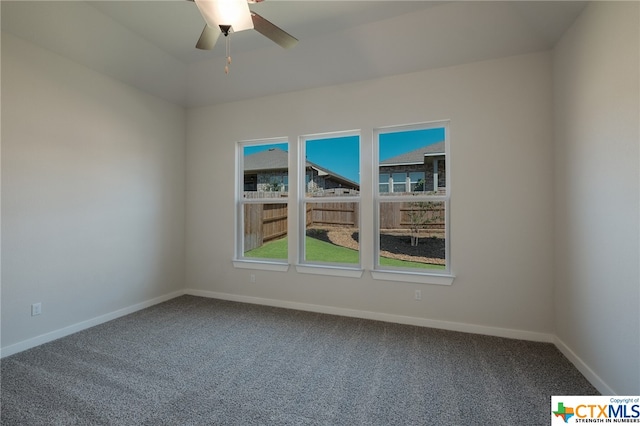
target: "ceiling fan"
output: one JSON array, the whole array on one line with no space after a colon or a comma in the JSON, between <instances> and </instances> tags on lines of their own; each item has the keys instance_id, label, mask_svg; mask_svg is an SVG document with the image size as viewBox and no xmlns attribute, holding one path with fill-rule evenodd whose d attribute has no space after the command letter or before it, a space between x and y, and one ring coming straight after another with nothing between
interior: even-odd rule
<instances>
[{"instance_id":1,"label":"ceiling fan","mask_svg":"<svg viewBox=\"0 0 640 426\"><path fill-rule=\"evenodd\" d=\"M284 48L290 48L296 45L297 39L261 16L249 9L248 3L259 3L264 0L190 0L195 2L206 23L195 48L212 51L221 33L226 37L232 32L237 32L250 29L254 29L277 44Z\"/></svg>"}]
</instances>

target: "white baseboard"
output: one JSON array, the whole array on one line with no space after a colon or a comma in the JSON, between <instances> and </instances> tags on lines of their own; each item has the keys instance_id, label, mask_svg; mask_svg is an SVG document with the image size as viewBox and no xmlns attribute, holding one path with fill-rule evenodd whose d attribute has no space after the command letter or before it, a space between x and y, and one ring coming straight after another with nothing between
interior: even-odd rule
<instances>
[{"instance_id":1,"label":"white baseboard","mask_svg":"<svg viewBox=\"0 0 640 426\"><path fill-rule=\"evenodd\" d=\"M161 296L112 312L44 334L16 343L0 349L0 359L14 354L60 338L112 320L135 312L166 301L185 294L185 292L181 290Z\"/></svg>"},{"instance_id":2,"label":"white baseboard","mask_svg":"<svg viewBox=\"0 0 640 426\"><path fill-rule=\"evenodd\" d=\"M559 338L556 335L553 343L585 377L602 395L616 395L618 394L600 378L574 351Z\"/></svg>"},{"instance_id":3,"label":"white baseboard","mask_svg":"<svg viewBox=\"0 0 640 426\"><path fill-rule=\"evenodd\" d=\"M540 342L553 343L556 336L551 334L470 324L421 318L391 314L334 307L330 306L287 301L224 293L200 290L188 289L184 293L189 295L262 305L292 309L350 317L375 320L387 322L418 326L478 334Z\"/></svg>"}]
</instances>

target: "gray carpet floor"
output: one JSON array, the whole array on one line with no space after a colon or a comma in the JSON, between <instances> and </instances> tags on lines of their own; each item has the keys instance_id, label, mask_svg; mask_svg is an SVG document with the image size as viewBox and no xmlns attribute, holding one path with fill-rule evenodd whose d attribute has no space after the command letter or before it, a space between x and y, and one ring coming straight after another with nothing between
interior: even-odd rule
<instances>
[{"instance_id":1,"label":"gray carpet floor","mask_svg":"<svg viewBox=\"0 0 640 426\"><path fill-rule=\"evenodd\" d=\"M550 423L550 395L598 395L597 391L553 345L275 308L187 296L183 296L1 360L1 425L488 425L545 425Z\"/></svg>"}]
</instances>

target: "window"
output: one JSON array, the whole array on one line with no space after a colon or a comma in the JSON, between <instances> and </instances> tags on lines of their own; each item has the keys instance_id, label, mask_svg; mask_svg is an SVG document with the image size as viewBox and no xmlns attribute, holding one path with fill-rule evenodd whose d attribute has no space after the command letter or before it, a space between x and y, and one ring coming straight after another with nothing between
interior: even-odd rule
<instances>
[{"instance_id":1,"label":"window","mask_svg":"<svg viewBox=\"0 0 640 426\"><path fill-rule=\"evenodd\" d=\"M390 182L390 174L386 173L380 173L379 176L379 192L382 193L386 193L390 192L389 189L391 187Z\"/></svg>"},{"instance_id":2,"label":"window","mask_svg":"<svg viewBox=\"0 0 640 426\"><path fill-rule=\"evenodd\" d=\"M424 172L409 172L410 191L415 192L424 192L425 188L424 182Z\"/></svg>"},{"instance_id":3,"label":"window","mask_svg":"<svg viewBox=\"0 0 640 426\"><path fill-rule=\"evenodd\" d=\"M392 176L392 182L391 184L392 192L397 193L403 193L407 191L406 186L406 173L393 173Z\"/></svg>"},{"instance_id":4,"label":"window","mask_svg":"<svg viewBox=\"0 0 640 426\"><path fill-rule=\"evenodd\" d=\"M237 160L238 182L244 182L238 186L236 209L236 260L253 261L288 264L288 181L289 165L288 142L278 141L267 141L239 143L237 149Z\"/></svg>"},{"instance_id":5,"label":"window","mask_svg":"<svg viewBox=\"0 0 640 426\"><path fill-rule=\"evenodd\" d=\"M361 134L356 131L300 136L297 144L291 146L293 159L298 158L297 167L290 165L289 144L283 139L241 142L237 146L236 245L234 263L237 267L276 270L287 270L290 263L295 263L298 272L351 277L362 277L362 264L367 265L375 279L448 285L452 283L450 249L450 167L448 121L417 125L389 127L374 130L372 139L366 141L369 154L361 155ZM360 175L362 161L367 162L374 161L365 177ZM365 194L366 205L362 206L361 183L372 192ZM361 248L361 238L372 243ZM365 228L361 227L361 216L365 217ZM296 230L293 236L287 230Z\"/></svg>"},{"instance_id":6,"label":"window","mask_svg":"<svg viewBox=\"0 0 640 426\"><path fill-rule=\"evenodd\" d=\"M449 238L449 209L450 189L447 185L448 157L448 146L447 123L430 124L380 129L374 132L374 143L377 157L374 172L379 183L374 199L376 216L375 233L375 271L383 271L418 274L450 274Z\"/></svg>"},{"instance_id":7,"label":"window","mask_svg":"<svg viewBox=\"0 0 640 426\"><path fill-rule=\"evenodd\" d=\"M360 138L357 133L343 133L305 136L300 138L299 150L300 156L299 166L301 179L300 188L300 235L305 237L300 239L299 258L299 265L360 269L359 231L360 187L359 165L360 149Z\"/></svg>"}]
</instances>

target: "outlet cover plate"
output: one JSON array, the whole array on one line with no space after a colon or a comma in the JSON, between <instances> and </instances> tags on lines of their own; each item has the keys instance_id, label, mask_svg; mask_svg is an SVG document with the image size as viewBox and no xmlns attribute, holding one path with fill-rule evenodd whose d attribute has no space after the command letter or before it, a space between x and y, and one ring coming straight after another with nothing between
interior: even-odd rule
<instances>
[{"instance_id":1,"label":"outlet cover plate","mask_svg":"<svg viewBox=\"0 0 640 426\"><path fill-rule=\"evenodd\" d=\"M34 316L40 315L42 312L42 304L40 303L35 303L31 305L31 315Z\"/></svg>"}]
</instances>

